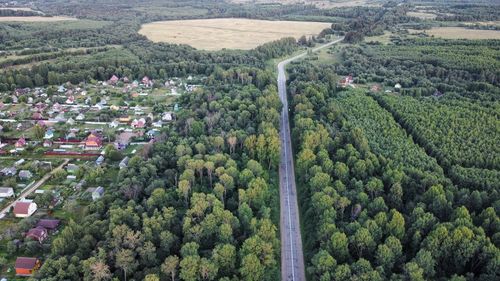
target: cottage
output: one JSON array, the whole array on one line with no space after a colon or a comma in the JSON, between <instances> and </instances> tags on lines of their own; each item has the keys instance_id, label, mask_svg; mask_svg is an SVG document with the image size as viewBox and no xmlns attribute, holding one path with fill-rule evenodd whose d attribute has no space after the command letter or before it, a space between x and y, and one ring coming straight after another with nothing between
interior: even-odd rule
<instances>
[{"instance_id":1,"label":"cottage","mask_svg":"<svg viewBox=\"0 0 500 281\"><path fill-rule=\"evenodd\" d=\"M71 126L73 126L75 124L75 120L74 120L71 118L70 118L66 121L66 125L67 124Z\"/></svg>"},{"instance_id":2,"label":"cottage","mask_svg":"<svg viewBox=\"0 0 500 281\"><path fill-rule=\"evenodd\" d=\"M172 121L173 119L172 113L170 112L165 112L164 114L163 112L162 120L165 121Z\"/></svg>"},{"instance_id":3,"label":"cottage","mask_svg":"<svg viewBox=\"0 0 500 281\"><path fill-rule=\"evenodd\" d=\"M14 209L13 214L14 212L15 217L22 218L30 217L37 209L37 204L33 202L23 201L19 201L14 205Z\"/></svg>"},{"instance_id":4,"label":"cottage","mask_svg":"<svg viewBox=\"0 0 500 281\"><path fill-rule=\"evenodd\" d=\"M65 102L67 104L73 104L75 100L74 96L70 95L72 96L69 96Z\"/></svg>"},{"instance_id":5,"label":"cottage","mask_svg":"<svg viewBox=\"0 0 500 281\"><path fill-rule=\"evenodd\" d=\"M130 121L130 117L128 116L124 116L126 117L121 117L118 119L120 123L129 123Z\"/></svg>"},{"instance_id":6,"label":"cottage","mask_svg":"<svg viewBox=\"0 0 500 281\"><path fill-rule=\"evenodd\" d=\"M140 118L139 120L135 119L132 121L131 126L133 128L144 128L146 123L146 122L144 118Z\"/></svg>"},{"instance_id":7,"label":"cottage","mask_svg":"<svg viewBox=\"0 0 500 281\"><path fill-rule=\"evenodd\" d=\"M34 112L32 115L32 119L35 120L39 120L43 119L43 117L41 113L39 112Z\"/></svg>"},{"instance_id":8,"label":"cottage","mask_svg":"<svg viewBox=\"0 0 500 281\"><path fill-rule=\"evenodd\" d=\"M60 224L60 220L54 219L41 219L37 224L36 226L38 227L42 227L48 230L52 230L56 229L59 225Z\"/></svg>"},{"instance_id":9,"label":"cottage","mask_svg":"<svg viewBox=\"0 0 500 281\"><path fill-rule=\"evenodd\" d=\"M31 179L32 175L33 176L31 172L27 170L21 170L19 173L19 178L23 180L27 180Z\"/></svg>"},{"instance_id":10,"label":"cottage","mask_svg":"<svg viewBox=\"0 0 500 281\"><path fill-rule=\"evenodd\" d=\"M344 87L342 88L352 85L353 81L353 79L352 75L348 75L350 76L347 76L341 79L339 83L341 87Z\"/></svg>"},{"instance_id":11,"label":"cottage","mask_svg":"<svg viewBox=\"0 0 500 281\"><path fill-rule=\"evenodd\" d=\"M12 197L14 196L14 192L13 188L9 187L0 187L0 198L5 198Z\"/></svg>"},{"instance_id":12,"label":"cottage","mask_svg":"<svg viewBox=\"0 0 500 281\"><path fill-rule=\"evenodd\" d=\"M95 201L101 198L104 193L104 188L99 186L100 187L95 188L92 193L92 197L93 201Z\"/></svg>"},{"instance_id":13,"label":"cottage","mask_svg":"<svg viewBox=\"0 0 500 281\"><path fill-rule=\"evenodd\" d=\"M119 81L119 78L115 75L113 75L108 81L109 84L114 85Z\"/></svg>"},{"instance_id":14,"label":"cottage","mask_svg":"<svg viewBox=\"0 0 500 281\"><path fill-rule=\"evenodd\" d=\"M64 112L60 112L54 119L54 121L59 122L66 122L67 119L66 118Z\"/></svg>"},{"instance_id":15,"label":"cottage","mask_svg":"<svg viewBox=\"0 0 500 281\"><path fill-rule=\"evenodd\" d=\"M149 138L153 138L159 134L159 131L156 129L152 129L148 131L147 130L146 134Z\"/></svg>"},{"instance_id":16,"label":"cottage","mask_svg":"<svg viewBox=\"0 0 500 281\"><path fill-rule=\"evenodd\" d=\"M119 122L116 120L112 121L110 124L109 122L109 127L112 128L117 128L119 126Z\"/></svg>"},{"instance_id":17,"label":"cottage","mask_svg":"<svg viewBox=\"0 0 500 281\"><path fill-rule=\"evenodd\" d=\"M26 146L26 141L24 137L22 137L15 143L15 147L19 149L21 148L25 148L23 147Z\"/></svg>"},{"instance_id":18,"label":"cottage","mask_svg":"<svg viewBox=\"0 0 500 281\"><path fill-rule=\"evenodd\" d=\"M397 83L396 83L394 87L395 90L398 91L402 88L401 84Z\"/></svg>"},{"instance_id":19,"label":"cottage","mask_svg":"<svg viewBox=\"0 0 500 281\"><path fill-rule=\"evenodd\" d=\"M62 86L59 86L57 91L60 93L64 93L66 91L66 87L65 89L64 85L60 85Z\"/></svg>"},{"instance_id":20,"label":"cottage","mask_svg":"<svg viewBox=\"0 0 500 281\"><path fill-rule=\"evenodd\" d=\"M163 124L162 121L156 121L158 122L153 122L152 125L153 127L158 128L162 128Z\"/></svg>"},{"instance_id":21,"label":"cottage","mask_svg":"<svg viewBox=\"0 0 500 281\"><path fill-rule=\"evenodd\" d=\"M43 147L48 148L52 146L53 144L54 143L50 140L46 139L45 141L44 139L43 146Z\"/></svg>"},{"instance_id":22,"label":"cottage","mask_svg":"<svg viewBox=\"0 0 500 281\"><path fill-rule=\"evenodd\" d=\"M129 158L128 156L123 159L122 160L119 164L119 168L122 169L127 167L128 166Z\"/></svg>"},{"instance_id":23,"label":"cottage","mask_svg":"<svg viewBox=\"0 0 500 281\"><path fill-rule=\"evenodd\" d=\"M85 149L88 150L97 150L101 148L102 146L102 141L100 137L92 133L87 137L87 138L85 142Z\"/></svg>"},{"instance_id":24,"label":"cottage","mask_svg":"<svg viewBox=\"0 0 500 281\"><path fill-rule=\"evenodd\" d=\"M65 178L69 181L73 181L76 180L77 177L74 175L69 175Z\"/></svg>"},{"instance_id":25,"label":"cottage","mask_svg":"<svg viewBox=\"0 0 500 281\"><path fill-rule=\"evenodd\" d=\"M152 82L149 78L150 77L145 76L141 81L142 84L147 87L151 86Z\"/></svg>"},{"instance_id":26,"label":"cottage","mask_svg":"<svg viewBox=\"0 0 500 281\"><path fill-rule=\"evenodd\" d=\"M27 232L26 237L26 238L30 238L34 240L36 240L40 243L42 243L48 236L48 230L43 227L38 226L36 227L31 229Z\"/></svg>"},{"instance_id":27,"label":"cottage","mask_svg":"<svg viewBox=\"0 0 500 281\"><path fill-rule=\"evenodd\" d=\"M40 268L41 264L40 260L36 258L24 257L18 257L16 260L15 264L16 276L31 276L34 272Z\"/></svg>"},{"instance_id":28,"label":"cottage","mask_svg":"<svg viewBox=\"0 0 500 281\"><path fill-rule=\"evenodd\" d=\"M85 119L85 117L83 113L81 113L77 115L75 119L79 121L81 121Z\"/></svg>"}]
</instances>

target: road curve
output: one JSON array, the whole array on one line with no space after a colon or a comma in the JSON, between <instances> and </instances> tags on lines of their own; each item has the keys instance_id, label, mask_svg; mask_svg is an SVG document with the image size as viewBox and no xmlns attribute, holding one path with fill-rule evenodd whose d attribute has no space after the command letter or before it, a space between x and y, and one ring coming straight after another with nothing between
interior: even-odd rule
<instances>
[{"instance_id":1,"label":"road curve","mask_svg":"<svg viewBox=\"0 0 500 281\"><path fill-rule=\"evenodd\" d=\"M307 51L294 57L281 61L278 65L278 91L283 107L281 114L280 127L281 149L281 159L279 171L280 183L280 207L281 253L281 263L282 281L306 281L304 264L302 244L298 205L296 190L293 156L290 133L289 116L289 112L286 89L286 79L285 68L288 63L303 57L307 55ZM313 52L320 50L343 40L343 38L336 40L312 49Z\"/></svg>"}]
</instances>

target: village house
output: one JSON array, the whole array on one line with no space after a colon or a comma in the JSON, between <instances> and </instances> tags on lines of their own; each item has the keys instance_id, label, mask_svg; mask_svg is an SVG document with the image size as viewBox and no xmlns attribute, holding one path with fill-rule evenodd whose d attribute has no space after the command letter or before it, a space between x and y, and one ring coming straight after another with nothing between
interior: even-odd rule
<instances>
[{"instance_id":1,"label":"village house","mask_svg":"<svg viewBox=\"0 0 500 281\"><path fill-rule=\"evenodd\" d=\"M32 115L32 119L35 120L39 120L43 119L43 117L41 113L39 112L34 112Z\"/></svg>"},{"instance_id":2,"label":"village house","mask_svg":"<svg viewBox=\"0 0 500 281\"><path fill-rule=\"evenodd\" d=\"M144 128L146 123L146 122L144 118L140 118L139 120L135 119L132 121L131 126L133 128Z\"/></svg>"},{"instance_id":3,"label":"village house","mask_svg":"<svg viewBox=\"0 0 500 281\"><path fill-rule=\"evenodd\" d=\"M353 78L352 75L349 75L345 77L340 80L339 85L344 88L348 86L351 86L353 82Z\"/></svg>"},{"instance_id":4,"label":"village house","mask_svg":"<svg viewBox=\"0 0 500 281\"><path fill-rule=\"evenodd\" d=\"M81 121L85 119L85 115L82 113L81 113L77 115L75 119L79 121Z\"/></svg>"},{"instance_id":5,"label":"village house","mask_svg":"<svg viewBox=\"0 0 500 281\"><path fill-rule=\"evenodd\" d=\"M142 85L146 86L144 87L148 87L152 86L153 82L152 84L152 80L148 79L150 78L146 76L141 80Z\"/></svg>"},{"instance_id":6,"label":"village house","mask_svg":"<svg viewBox=\"0 0 500 281\"><path fill-rule=\"evenodd\" d=\"M15 203L13 212L16 218L23 218L30 217L37 209L37 204L33 202L23 201L19 201Z\"/></svg>"},{"instance_id":7,"label":"village house","mask_svg":"<svg viewBox=\"0 0 500 281\"><path fill-rule=\"evenodd\" d=\"M27 232L26 237L26 238L30 238L34 240L36 240L40 243L41 243L48 237L48 233L46 228L42 227L37 226L37 227L31 229Z\"/></svg>"},{"instance_id":8,"label":"village house","mask_svg":"<svg viewBox=\"0 0 500 281\"><path fill-rule=\"evenodd\" d=\"M14 196L14 192L13 188L9 187L0 187L0 198L7 198L12 197Z\"/></svg>"},{"instance_id":9,"label":"village house","mask_svg":"<svg viewBox=\"0 0 500 281\"><path fill-rule=\"evenodd\" d=\"M51 140L47 139L45 139L43 143L43 147L47 148L52 147L53 143Z\"/></svg>"},{"instance_id":10,"label":"village house","mask_svg":"<svg viewBox=\"0 0 500 281\"><path fill-rule=\"evenodd\" d=\"M33 176L31 172L27 170L21 170L19 173L19 178L22 180L27 180L31 179L32 175Z\"/></svg>"},{"instance_id":11,"label":"village house","mask_svg":"<svg viewBox=\"0 0 500 281\"><path fill-rule=\"evenodd\" d=\"M26 141L24 137L22 137L18 139L15 144L15 148L18 149L23 149L26 145Z\"/></svg>"},{"instance_id":12,"label":"village house","mask_svg":"<svg viewBox=\"0 0 500 281\"><path fill-rule=\"evenodd\" d=\"M75 120L74 120L71 118L70 118L66 121L66 125L67 124L71 126L73 126L75 124Z\"/></svg>"},{"instance_id":13,"label":"village house","mask_svg":"<svg viewBox=\"0 0 500 281\"><path fill-rule=\"evenodd\" d=\"M113 75L108 81L109 84L114 85L119 81L119 78L115 75Z\"/></svg>"},{"instance_id":14,"label":"village house","mask_svg":"<svg viewBox=\"0 0 500 281\"><path fill-rule=\"evenodd\" d=\"M36 227L42 227L48 230L54 230L59 226L60 222L60 220L54 219L40 219L37 224Z\"/></svg>"},{"instance_id":15,"label":"village house","mask_svg":"<svg viewBox=\"0 0 500 281\"><path fill-rule=\"evenodd\" d=\"M163 112L162 120L165 121L172 121L173 119L172 113L170 112L165 112L164 114Z\"/></svg>"},{"instance_id":16,"label":"village house","mask_svg":"<svg viewBox=\"0 0 500 281\"><path fill-rule=\"evenodd\" d=\"M402 84L396 83L394 87L395 91L397 91L401 90L402 86L400 85Z\"/></svg>"},{"instance_id":17,"label":"village house","mask_svg":"<svg viewBox=\"0 0 500 281\"><path fill-rule=\"evenodd\" d=\"M109 123L109 127L112 128L117 128L119 126L119 122L117 120L113 120L113 121Z\"/></svg>"},{"instance_id":18,"label":"village house","mask_svg":"<svg viewBox=\"0 0 500 281\"><path fill-rule=\"evenodd\" d=\"M40 260L36 258L24 257L19 257L16 259L15 266L16 276L31 276L34 272L40 268L41 264Z\"/></svg>"},{"instance_id":19,"label":"village house","mask_svg":"<svg viewBox=\"0 0 500 281\"><path fill-rule=\"evenodd\" d=\"M87 137L87 138L85 141L85 149L88 150L97 150L101 148L102 146L102 141L100 137L92 133Z\"/></svg>"}]
</instances>

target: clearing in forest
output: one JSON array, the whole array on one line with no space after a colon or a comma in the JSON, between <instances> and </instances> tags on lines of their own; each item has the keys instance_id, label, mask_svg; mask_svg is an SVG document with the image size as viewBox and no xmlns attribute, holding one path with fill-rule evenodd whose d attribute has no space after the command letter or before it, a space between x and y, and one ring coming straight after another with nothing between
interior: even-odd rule
<instances>
[{"instance_id":1,"label":"clearing in forest","mask_svg":"<svg viewBox=\"0 0 500 281\"><path fill-rule=\"evenodd\" d=\"M273 41L285 37L293 37L298 38L304 35L309 36L316 35L326 28L330 27L331 23L313 22L283 21L273 21L229 18L220 19L185 20L154 22L143 25L139 31L140 34L144 35L149 39L155 42L165 42L177 44L187 44L199 49L207 50L236 49L241 49L245 50L252 49L267 42Z\"/></svg>"},{"instance_id":2,"label":"clearing in forest","mask_svg":"<svg viewBox=\"0 0 500 281\"><path fill-rule=\"evenodd\" d=\"M500 39L500 31L494 30L487 30L471 29L460 27L436 27L429 30L425 30L425 33L429 35L441 38L450 39ZM422 31L410 30L410 33L418 33Z\"/></svg>"},{"instance_id":3,"label":"clearing in forest","mask_svg":"<svg viewBox=\"0 0 500 281\"><path fill-rule=\"evenodd\" d=\"M77 20L76 18L61 16L46 17L40 16L10 16L8 17L0 17L0 22L45 22L66 21L72 21Z\"/></svg>"}]
</instances>

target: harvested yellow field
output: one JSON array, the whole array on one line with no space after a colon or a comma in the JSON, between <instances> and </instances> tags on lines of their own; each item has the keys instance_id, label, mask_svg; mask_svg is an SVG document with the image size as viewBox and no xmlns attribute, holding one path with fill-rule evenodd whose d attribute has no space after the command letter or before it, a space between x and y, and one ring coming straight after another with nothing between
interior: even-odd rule
<instances>
[{"instance_id":1,"label":"harvested yellow field","mask_svg":"<svg viewBox=\"0 0 500 281\"><path fill-rule=\"evenodd\" d=\"M156 22L144 24L138 32L154 42L165 42L177 44L188 44L195 48L204 50L239 49L245 50L252 49L267 42L273 41L285 37L293 37L298 38L304 35L309 36L316 35L324 29L330 27L331 23L311 22L283 21L273 21L229 18L222 19L211 19L170 21Z\"/></svg>"},{"instance_id":2,"label":"harvested yellow field","mask_svg":"<svg viewBox=\"0 0 500 281\"><path fill-rule=\"evenodd\" d=\"M436 27L429 30L424 31L429 35L441 38L450 39L500 39L500 31L490 30L481 30L469 29L461 27ZM417 33L422 31L411 30L410 33Z\"/></svg>"},{"instance_id":3,"label":"harvested yellow field","mask_svg":"<svg viewBox=\"0 0 500 281\"><path fill-rule=\"evenodd\" d=\"M47 22L64 21L77 20L76 18L61 16L46 17L38 16L24 16L26 17L20 16L13 16L11 17L0 17L0 22Z\"/></svg>"}]
</instances>

